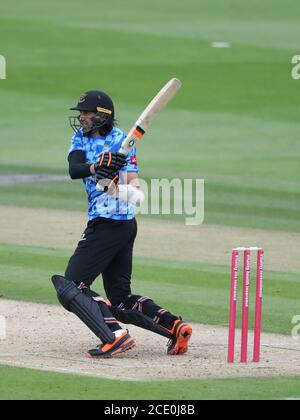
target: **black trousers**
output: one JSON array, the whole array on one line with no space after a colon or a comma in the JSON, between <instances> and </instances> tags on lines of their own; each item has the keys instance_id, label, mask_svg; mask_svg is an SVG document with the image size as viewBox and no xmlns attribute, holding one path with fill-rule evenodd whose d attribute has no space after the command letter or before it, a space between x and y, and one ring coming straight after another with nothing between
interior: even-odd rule
<instances>
[{"instance_id":1,"label":"black trousers","mask_svg":"<svg viewBox=\"0 0 300 420\"><path fill-rule=\"evenodd\" d=\"M98 218L88 223L88 225L73 255L70 260L64 276L78 285L81 283L91 286L95 279L102 273L104 288L107 296L113 306L117 306L127 298L131 293L131 286L132 264L134 242L137 234L137 224L135 219L127 221L119 221L102 218Z\"/></svg>"}]
</instances>

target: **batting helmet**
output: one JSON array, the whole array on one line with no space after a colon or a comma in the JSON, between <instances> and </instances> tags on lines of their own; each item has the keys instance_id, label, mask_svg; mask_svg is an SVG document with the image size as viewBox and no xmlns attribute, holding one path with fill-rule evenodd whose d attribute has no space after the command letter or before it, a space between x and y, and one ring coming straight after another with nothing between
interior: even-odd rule
<instances>
[{"instance_id":1,"label":"batting helmet","mask_svg":"<svg viewBox=\"0 0 300 420\"><path fill-rule=\"evenodd\" d=\"M95 113L95 116L91 118L93 124L91 128L87 132L85 128L85 134L91 133L96 130L100 131L101 134L105 134L109 133L112 129L115 121L114 106L112 99L105 93L100 91L86 91L80 98L76 106L71 108L71 110L91 112ZM71 127L72 127L75 132L82 127L79 117L69 117Z\"/></svg>"}]
</instances>

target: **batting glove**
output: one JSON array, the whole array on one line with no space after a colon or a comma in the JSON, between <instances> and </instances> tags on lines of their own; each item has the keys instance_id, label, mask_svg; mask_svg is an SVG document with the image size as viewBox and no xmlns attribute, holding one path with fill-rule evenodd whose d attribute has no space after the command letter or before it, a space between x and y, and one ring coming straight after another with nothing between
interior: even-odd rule
<instances>
[{"instance_id":1,"label":"batting glove","mask_svg":"<svg viewBox=\"0 0 300 420\"><path fill-rule=\"evenodd\" d=\"M126 157L124 154L117 152L105 152L100 155L98 162L95 165L95 172L98 176L101 179L105 178L107 174L108 173L119 172L122 168L122 167L126 165ZM108 170L109 172L106 171Z\"/></svg>"}]
</instances>

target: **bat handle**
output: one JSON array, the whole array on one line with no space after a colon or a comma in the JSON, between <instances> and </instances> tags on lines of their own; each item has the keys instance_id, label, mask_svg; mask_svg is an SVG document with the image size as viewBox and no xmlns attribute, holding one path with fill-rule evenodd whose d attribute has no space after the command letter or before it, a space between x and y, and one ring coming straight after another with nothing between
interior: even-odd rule
<instances>
[{"instance_id":1,"label":"bat handle","mask_svg":"<svg viewBox=\"0 0 300 420\"><path fill-rule=\"evenodd\" d=\"M123 153L125 155L129 154L128 153L128 151L123 147L121 147L119 151L119 153Z\"/></svg>"}]
</instances>

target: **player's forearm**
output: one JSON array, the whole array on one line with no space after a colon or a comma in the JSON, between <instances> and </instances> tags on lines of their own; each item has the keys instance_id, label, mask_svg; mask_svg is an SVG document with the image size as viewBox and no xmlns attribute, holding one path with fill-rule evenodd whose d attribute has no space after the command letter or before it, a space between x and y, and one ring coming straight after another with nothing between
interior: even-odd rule
<instances>
[{"instance_id":1,"label":"player's forearm","mask_svg":"<svg viewBox=\"0 0 300 420\"><path fill-rule=\"evenodd\" d=\"M88 164L69 164L69 173L71 178L74 179L81 179L90 177L93 174L91 166L92 167L94 165Z\"/></svg>"},{"instance_id":2,"label":"player's forearm","mask_svg":"<svg viewBox=\"0 0 300 420\"><path fill-rule=\"evenodd\" d=\"M74 151L74 152L70 154L68 158L69 164L69 173L71 178L74 179L81 179L90 177L91 175L95 173L94 169L94 165L90 163L86 163L86 157L84 152L80 151Z\"/></svg>"}]
</instances>

